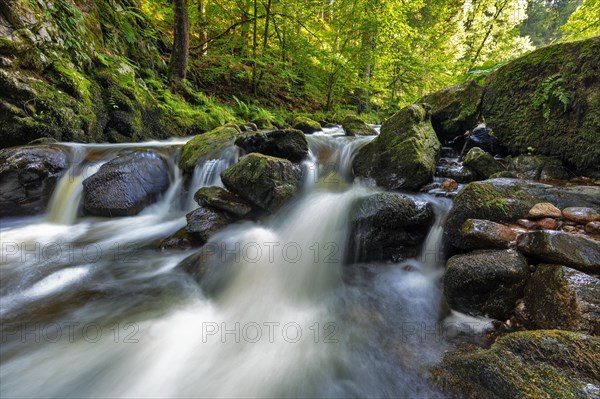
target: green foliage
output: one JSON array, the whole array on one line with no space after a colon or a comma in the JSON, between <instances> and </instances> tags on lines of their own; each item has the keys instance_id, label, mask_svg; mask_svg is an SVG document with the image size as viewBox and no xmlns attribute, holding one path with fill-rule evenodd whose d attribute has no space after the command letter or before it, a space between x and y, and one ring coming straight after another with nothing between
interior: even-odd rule
<instances>
[{"instance_id":1,"label":"green foliage","mask_svg":"<svg viewBox=\"0 0 600 399\"><path fill-rule=\"evenodd\" d=\"M571 14L566 24L561 27L567 40L575 40L584 39L597 36L600 36L600 0L584 0L581 6L577 8L573 14Z\"/></svg>"},{"instance_id":2,"label":"green foliage","mask_svg":"<svg viewBox=\"0 0 600 399\"><path fill-rule=\"evenodd\" d=\"M558 103L562 104L563 108L563 112L566 112L569 104L569 98L563 86L563 80L560 74L555 74L550 76L541 83L534 94L533 102L534 108L541 108L543 113L544 118L547 122L550 118L551 110L554 105Z\"/></svg>"}]
</instances>

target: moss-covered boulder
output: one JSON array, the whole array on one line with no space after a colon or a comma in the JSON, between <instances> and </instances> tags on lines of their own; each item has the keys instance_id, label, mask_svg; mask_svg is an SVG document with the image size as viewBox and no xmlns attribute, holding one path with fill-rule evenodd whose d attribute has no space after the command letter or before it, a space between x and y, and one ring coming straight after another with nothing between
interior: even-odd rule
<instances>
[{"instance_id":1,"label":"moss-covered boulder","mask_svg":"<svg viewBox=\"0 0 600 399\"><path fill-rule=\"evenodd\" d=\"M569 178L569 174L563 166L561 161L556 158L541 156L525 155L521 155L510 159L508 163L508 170L515 173L519 177L527 179L544 181L546 180L565 179Z\"/></svg>"},{"instance_id":2,"label":"moss-covered boulder","mask_svg":"<svg viewBox=\"0 0 600 399\"><path fill-rule=\"evenodd\" d=\"M252 134L247 134L237 138L234 143L243 149L246 153L257 152L263 154L287 159L293 162L298 162L304 159L308 154L308 143L306 137L302 131L295 129L285 129L283 130L277 130Z\"/></svg>"},{"instance_id":3,"label":"moss-covered boulder","mask_svg":"<svg viewBox=\"0 0 600 399\"><path fill-rule=\"evenodd\" d=\"M203 161L220 157L225 149L234 145L236 138L243 135L237 125L226 125L196 136L189 141L183 146L179 163L179 168L186 174L191 175L198 164Z\"/></svg>"},{"instance_id":4,"label":"moss-covered boulder","mask_svg":"<svg viewBox=\"0 0 600 399\"><path fill-rule=\"evenodd\" d=\"M300 167L288 160L255 153L251 153L241 158L237 164L226 170L221 174L221 178L226 188L259 209L270 212L274 212L298 193L302 174Z\"/></svg>"},{"instance_id":5,"label":"moss-covered boulder","mask_svg":"<svg viewBox=\"0 0 600 399\"><path fill-rule=\"evenodd\" d=\"M451 398L482 398L486 399L515 398L589 398L600 396L600 338L572 332L553 330L539 330L511 333L500 338L488 349L461 348L446 354L441 365L433 369L434 383Z\"/></svg>"},{"instance_id":6,"label":"moss-covered boulder","mask_svg":"<svg viewBox=\"0 0 600 399\"><path fill-rule=\"evenodd\" d=\"M432 113L431 120L433 127L441 141L445 143L457 137L461 137L467 131L472 129L477 125L478 119L478 109L483 92L483 87L473 80L470 80L465 82L442 90L428 95L420 99L418 103L428 103L432 108Z\"/></svg>"},{"instance_id":7,"label":"moss-covered boulder","mask_svg":"<svg viewBox=\"0 0 600 399\"><path fill-rule=\"evenodd\" d=\"M40 213L45 210L58 180L67 168L67 156L59 147L41 145L37 146L14 147L0 150L0 217L8 216L29 215Z\"/></svg>"},{"instance_id":8,"label":"moss-covered boulder","mask_svg":"<svg viewBox=\"0 0 600 399\"><path fill-rule=\"evenodd\" d=\"M359 136L376 135L377 131L372 127L368 125L361 119L354 115L347 115L343 120L341 124L347 136Z\"/></svg>"},{"instance_id":9,"label":"moss-covered boulder","mask_svg":"<svg viewBox=\"0 0 600 399\"><path fill-rule=\"evenodd\" d=\"M579 168L584 168L600 164L600 79L600 37L580 41L557 44L541 48L511 62L489 75L486 80L481 112L497 138L513 153L522 154L533 148L537 154L553 156Z\"/></svg>"},{"instance_id":10,"label":"moss-covered boulder","mask_svg":"<svg viewBox=\"0 0 600 399\"><path fill-rule=\"evenodd\" d=\"M557 265L540 264L529 280L525 289L525 306L530 319L540 328L579 331L600 336L600 279L568 267Z\"/></svg>"},{"instance_id":11,"label":"moss-covered boulder","mask_svg":"<svg viewBox=\"0 0 600 399\"><path fill-rule=\"evenodd\" d=\"M322 128L319 122L313 120L307 117L297 116L292 123L292 127L303 132L307 134L311 134L316 132L322 130Z\"/></svg>"},{"instance_id":12,"label":"moss-covered boulder","mask_svg":"<svg viewBox=\"0 0 600 399\"><path fill-rule=\"evenodd\" d=\"M529 275L529 269L525 258L517 252L512 250L483 250L465 254L455 255L448 260L444 277L444 295L451 308L463 312L475 315L483 315L503 320L509 317L513 312L516 301L523 297L523 291Z\"/></svg>"},{"instance_id":13,"label":"moss-covered boulder","mask_svg":"<svg viewBox=\"0 0 600 399\"><path fill-rule=\"evenodd\" d=\"M194 198L197 203L201 206L209 207L218 210L226 212L235 217L239 217L239 218L247 216L252 210L251 206L246 202L236 195L220 187L202 187L195 193Z\"/></svg>"},{"instance_id":14,"label":"moss-covered boulder","mask_svg":"<svg viewBox=\"0 0 600 399\"><path fill-rule=\"evenodd\" d=\"M471 183L463 188L456 197L445 224L444 234L448 244L461 249L474 249L473 245L463 239L460 228L467 219L483 219L500 223L513 222L528 215L529 210L536 204L540 202L549 202L561 208L571 206L587 206L595 208L600 207L600 186L584 186L562 187L516 179L500 178Z\"/></svg>"},{"instance_id":15,"label":"moss-covered boulder","mask_svg":"<svg viewBox=\"0 0 600 399\"><path fill-rule=\"evenodd\" d=\"M430 182L434 175L441 145L431 125L428 105L420 105L414 104L401 110L392 117L384 122L381 128L380 135L359 150L353 161L353 169L355 176L373 179L377 185L389 189L417 189Z\"/></svg>"},{"instance_id":16,"label":"moss-covered boulder","mask_svg":"<svg viewBox=\"0 0 600 399\"><path fill-rule=\"evenodd\" d=\"M501 162L495 159L492 155L478 147L474 147L469 150L463 161L464 165L475 171L480 178L487 179L494 174L504 171L505 169Z\"/></svg>"}]
</instances>

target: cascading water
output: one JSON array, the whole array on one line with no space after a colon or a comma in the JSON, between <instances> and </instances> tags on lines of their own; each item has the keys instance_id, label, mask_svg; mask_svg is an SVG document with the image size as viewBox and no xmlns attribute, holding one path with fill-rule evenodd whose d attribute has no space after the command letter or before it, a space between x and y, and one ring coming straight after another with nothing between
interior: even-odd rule
<instances>
[{"instance_id":1,"label":"cascading water","mask_svg":"<svg viewBox=\"0 0 600 399\"><path fill-rule=\"evenodd\" d=\"M309 136L310 156L304 164L306 190L299 198L262 223L236 223L216 234L207 245L210 261L200 284L175 266L192 252L159 252L155 243L183 226L189 204L181 206L182 180L174 164L172 186L162 199L136 216L111 219L48 216L47 221L31 220L2 229L3 254L0 261L2 338L0 370L0 395L8 397L439 397L427 381L426 368L438 360L445 342L435 330L440 316L439 259L440 225L450 201L422 195L419 199L433 202L437 217L419 258L397 265L344 265L350 212L357 200L376 190L350 183L352 154L373 137L344 137L340 128ZM208 161L194 174L188 196L203 185L220 185L219 172L233 162L229 152L219 160ZM62 182L58 186L50 216L74 188Z\"/></svg>"}]
</instances>

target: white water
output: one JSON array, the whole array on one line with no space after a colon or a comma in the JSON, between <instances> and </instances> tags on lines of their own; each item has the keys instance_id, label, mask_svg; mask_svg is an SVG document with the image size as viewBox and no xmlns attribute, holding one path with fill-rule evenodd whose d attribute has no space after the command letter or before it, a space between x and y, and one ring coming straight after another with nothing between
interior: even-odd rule
<instances>
[{"instance_id":1,"label":"white water","mask_svg":"<svg viewBox=\"0 0 600 399\"><path fill-rule=\"evenodd\" d=\"M264 223L245 222L232 225L215 235L208 244L214 251L200 286L188 275L173 268L191 252L159 252L155 244L184 225L190 197L198 186L220 184L219 172L233 161L229 152L220 159L206 162L196 171L187 191L174 162L172 186L160 201L136 216L113 219L78 217L76 211L64 217L47 216L46 220L27 220L2 229L3 252L0 261L0 316L2 320L2 342L0 368L0 397L439 397L426 379L426 368L437 361L444 346L442 334L434 332L440 318L440 222L449 203L425 195L422 199L433 202L438 216L418 259L411 260L412 271L400 265L342 265L348 233L348 215L356 200L375 191L371 188L349 184L352 154L371 138L342 138L339 128L308 137L311 153L304 165L306 193ZM61 206L78 208L80 182L73 180L67 184L59 183L50 215Z\"/></svg>"}]
</instances>

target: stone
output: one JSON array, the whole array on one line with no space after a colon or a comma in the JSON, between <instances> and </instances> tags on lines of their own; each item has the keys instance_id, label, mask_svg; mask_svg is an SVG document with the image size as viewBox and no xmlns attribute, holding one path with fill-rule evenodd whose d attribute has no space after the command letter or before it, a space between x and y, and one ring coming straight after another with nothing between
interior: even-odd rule
<instances>
[{"instance_id":1,"label":"stone","mask_svg":"<svg viewBox=\"0 0 600 399\"><path fill-rule=\"evenodd\" d=\"M528 215L531 218L558 218L562 217L561 211L557 207L550 203L538 203L529 210Z\"/></svg>"},{"instance_id":2,"label":"stone","mask_svg":"<svg viewBox=\"0 0 600 399\"><path fill-rule=\"evenodd\" d=\"M477 174L472 170L464 165L460 162L456 160L441 158L438 163L436 167L435 175L438 177L443 177L452 179L460 183L468 183L473 181L477 179Z\"/></svg>"},{"instance_id":3,"label":"stone","mask_svg":"<svg viewBox=\"0 0 600 399\"><path fill-rule=\"evenodd\" d=\"M192 248L201 246L202 242L199 238L194 235L190 234L185 226L172 235L166 238L159 244L159 248L161 251L172 250L187 250Z\"/></svg>"},{"instance_id":4,"label":"stone","mask_svg":"<svg viewBox=\"0 0 600 399\"><path fill-rule=\"evenodd\" d=\"M318 122L311 119L307 117L297 116L299 117L294 118L292 125L294 129L300 130L306 134L311 134L322 130L321 126Z\"/></svg>"},{"instance_id":5,"label":"stone","mask_svg":"<svg viewBox=\"0 0 600 399\"><path fill-rule=\"evenodd\" d=\"M235 140L235 144L240 147L247 153L257 152L266 155L287 159L293 162L299 162L306 158L308 154L308 143L305 135L300 130L292 129L285 129L240 136Z\"/></svg>"},{"instance_id":6,"label":"stone","mask_svg":"<svg viewBox=\"0 0 600 399\"><path fill-rule=\"evenodd\" d=\"M243 134L237 125L226 125L196 136L190 140L183 146L181 156L179 163L179 167L185 174L189 175L193 174L194 168L203 161L219 158L225 149L234 145L235 139Z\"/></svg>"},{"instance_id":7,"label":"stone","mask_svg":"<svg viewBox=\"0 0 600 399\"><path fill-rule=\"evenodd\" d=\"M480 250L471 253L455 255L448 260L444 277L444 294L449 306L453 309L473 315L483 315L501 320L509 318L513 312L516 301L523 296L523 290L530 273L526 260L521 254L512 250Z\"/></svg>"},{"instance_id":8,"label":"stone","mask_svg":"<svg viewBox=\"0 0 600 399\"><path fill-rule=\"evenodd\" d=\"M600 273L600 242L581 236L559 231L554 231L547 230L524 233L517 238L517 246L520 252L532 259L545 262L565 265L587 273Z\"/></svg>"},{"instance_id":9,"label":"stone","mask_svg":"<svg viewBox=\"0 0 600 399\"><path fill-rule=\"evenodd\" d=\"M115 158L103 164L97 172L83 181L83 204L86 212L93 215L110 217L119 216L129 216L137 214L147 206L155 202L161 194L167 190L170 184L169 169L167 162L162 156L152 151L136 150L122 152Z\"/></svg>"},{"instance_id":10,"label":"stone","mask_svg":"<svg viewBox=\"0 0 600 399\"><path fill-rule=\"evenodd\" d=\"M463 237L475 247L479 249L501 249L508 248L512 242L516 239L517 233L509 227L504 225L486 220L473 219L469 219L462 225L461 230Z\"/></svg>"},{"instance_id":11,"label":"stone","mask_svg":"<svg viewBox=\"0 0 600 399\"><path fill-rule=\"evenodd\" d=\"M544 218L537 221L536 220L536 225L538 229L545 230L554 230L558 228L560 224L558 220L551 218Z\"/></svg>"},{"instance_id":12,"label":"stone","mask_svg":"<svg viewBox=\"0 0 600 399\"><path fill-rule=\"evenodd\" d=\"M197 238L200 243L204 244L216 233L234 221L227 213L205 207L200 207L186 215L187 224L185 230L190 234Z\"/></svg>"},{"instance_id":13,"label":"stone","mask_svg":"<svg viewBox=\"0 0 600 399\"><path fill-rule=\"evenodd\" d=\"M202 187L194 194L194 200L201 206L203 206L226 212L235 217L242 218L248 215L252 212L252 207L246 202L234 194L220 187Z\"/></svg>"},{"instance_id":14,"label":"stone","mask_svg":"<svg viewBox=\"0 0 600 399\"><path fill-rule=\"evenodd\" d=\"M537 228L537 223L528 219L518 219L517 222L517 224L531 230L533 230Z\"/></svg>"},{"instance_id":15,"label":"stone","mask_svg":"<svg viewBox=\"0 0 600 399\"><path fill-rule=\"evenodd\" d=\"M585 231L590 234L593 234L600 235L600 222L596 221L593 221L586 224Z\"/></svg>"},{"instance_id":16,"label":"stone","mask_svg":"<svg viewBox=\"0 0 600 399\"><path fill-rule=\"evenodd\" d=\"M560 265L540 264L530 278L525 289L525 299L526 308L531 320L541 329L555 329L577 331L600 336L600 279L574 269Z\"/></svg>"},{"instance_id":17,"label":"stone","mask_svg":"<svg viewBox=\"0 0 600 399\"><path fill-rule=\"evenodd\" d=\"M550 157L527 155L520 155L511 159L508 166L509 171L516 173L518 177L534 180L561 180L568 179L569 175L559 159Z\"/></svg>"},{"instance_id":18,"label":"stone","mask_svg":"<svg viewBox=\"0 0 600 399\"><path fill-rule=\"evenodd\" d=\"M414 104L401 110L392 117L384 122L378 136L359 150L353 161L353 171L355 176L365 178L373 179L377 185L391 190L400 189L416 190L432 181L441 146L431 125L428 106Z\"/></svg>"},{"instance_id":19,"label":"stone","mask_svg":"<svg viewBox=\"0 0 600 399\"><path fill-rule=\"evenodd\" d=\"M479 177L486 179L492 175L504 171L503 165L490 154L478 147L474 147L467 153L463 161L463 164L476 172Z\"/></svg>"},{"instance_id":20,"label":"stone","mask_svg":"<svg viewBox=\"0 0 600 399\"><path fill-rule=\"evenodd\" d=\"M358 136L377 135L377 131L372 127L368 125L361 119L354 115L349 115L344 118L341 124L347 136Z\"/></svg>"},{"instance_id":21,"label":"stone","mask_svg":"<svg viewBox=\"0 0 600 399\"><path fill-rule=\"evenodd\" d=\"M563 209L562 214L566 219L573 221L578 223L585 224L596 221L600 221L600 213L594 209L586 207L571 207Z\"/></svg>"},{"instance_id":22,"label":"stone","mask_svg":"<svg viewBox=\"0 0 600 399\"><path fill-rule=\"evenodd\" d=\"M459 186L457 182L455 180L451 179L446 179L441 183L440 188L443 190L448 192L452 192L457 190Z\"/></svg>"}]
</instances>

